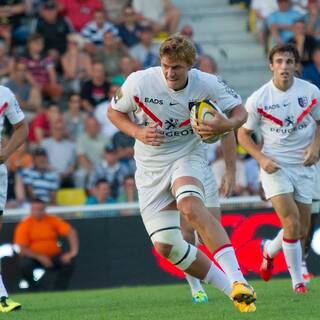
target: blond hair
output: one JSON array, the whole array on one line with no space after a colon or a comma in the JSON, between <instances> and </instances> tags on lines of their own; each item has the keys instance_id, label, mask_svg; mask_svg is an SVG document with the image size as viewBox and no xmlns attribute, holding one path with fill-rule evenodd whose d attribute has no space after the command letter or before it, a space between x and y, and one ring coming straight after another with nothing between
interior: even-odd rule
<instances>
[{"instance_id":1,"label":"blond hair","mask_svg":"<svg viewBox=\"0 0 320 320\"><path fill-rule=\"evenodd\" d=\"M174 61L178 60L182 60L186 62L188 66L192 67L195 61L196 57L196 51L194 46L190 40L186 37L181 35L173 35L168 38L161 44L160 51L160 59L165 56Z\"/></svg>"}]
</instances>

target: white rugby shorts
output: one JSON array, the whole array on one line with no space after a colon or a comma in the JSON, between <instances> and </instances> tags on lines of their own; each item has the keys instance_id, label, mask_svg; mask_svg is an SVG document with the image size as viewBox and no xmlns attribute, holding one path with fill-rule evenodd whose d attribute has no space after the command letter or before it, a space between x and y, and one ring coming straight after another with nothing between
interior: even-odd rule
<instances>
[{"instance_id":1,"label":"white rugby shorts","mask_svg":"<svg viewBox=\"0 0 320 320\"><path fill-rule=\"evenodd\" d=\"M320 200L320 161L318 161L315 165L316 170L315 174L313 190L313 200Z\"/></svg>"},{"instance_id":2,"label":"white rugby shorts","mask_svg":"<svg viewBox=\"0 0 320 320\"><path fill-rule=\"evenodd\" d=\"M1 163L0 168L0 211L4 210L6 204L7 194L8 178L7 169L5 165Z\"/></svg>"},{"instance_id":3,"label":"white rugby shorts","mask_svg":"<svg viewBox=\"0 0 320 320\"><path fill-rule=\"evenodd\" d=\"M262 185L267 199L269 199L280 194L293 193L295 200L302 203L311 204L312 202L314 183L314 178L316 169L315 166L308 167L301 165L290 165L281 165L281 168L277 171L275 173L269 174L262 169L260 169L260 176Z\"/></svg>"},{"instance_id":4,"label":"white rugby shorts","mask_svg":"<svg viewBox=\"0 0 320 320\"><path fill-rule=\"evenodd\" d=\"M137 188L138 188L140 209L143 220L146 221L156 215L165 207L169 204L175 201L175 197L172 193L172 186L174 181L178 178L187 176L196 178L201 182L204 188L205 200L205 205L208 207L219 207L218 188L214 177L212 171L208 165L207 161L196 155L191 155L180 159L165 167L157 170L154 169L151 171L138 168L135 175Z\"/></svg>"}]
</instances>

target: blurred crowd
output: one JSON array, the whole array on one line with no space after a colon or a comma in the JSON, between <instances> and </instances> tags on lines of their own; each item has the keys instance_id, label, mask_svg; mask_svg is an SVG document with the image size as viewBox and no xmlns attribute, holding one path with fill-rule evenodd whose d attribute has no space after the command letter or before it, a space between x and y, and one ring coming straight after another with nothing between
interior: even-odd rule
<instances>
[{"instance_id":1,"label":"blurred crowd","mask_svg":"<svg viewBox=\"0 0 320 320\"><path fill-rule=\"evenodd\" d=\"M198 57L197 68L210 73L217 73L217 65L213 58L205 54L200 43L193 41L193 29L191 25L180 25L181 11L168 0L0 0L0 84L7 86L15 93L30 125L29 140L12 157L8 163L9 179L8 208L17 208L29 203L35 197L54 205L129 202L137 201L137 192L134 180L135 164L133 158L134 140L118 131L107 119L106 110L111 99L131 72L159 65L158 51L161 40L171 34L179 32L192 39L197 50ZM252 170L247 169L248 155L239 151L239 173L235 195L257 194L257 186L252 181ZM221 156L220 146L209 148L209 157L212 162L212 168L221 174L223 170L218 166ZM10 128L8 124L6 134L10 136ZM123 213L130 214L130 210Z\"/></svg>"},{"instance_id":2,"label":"blurred crowd","mask_svg":"<svg viewBox=\"0 0 320 320\"><path fill-rule=\"evenodd\" d=\"M296 45L300 54L301 60L299 76L313 83L320 88L320 11L319 13L320 4L320 0L252 0L250 7L250 29L255 32L259 43L265 48L266 54L269 48L275 44L292 43Z\"/></svg>"}]
</instances>

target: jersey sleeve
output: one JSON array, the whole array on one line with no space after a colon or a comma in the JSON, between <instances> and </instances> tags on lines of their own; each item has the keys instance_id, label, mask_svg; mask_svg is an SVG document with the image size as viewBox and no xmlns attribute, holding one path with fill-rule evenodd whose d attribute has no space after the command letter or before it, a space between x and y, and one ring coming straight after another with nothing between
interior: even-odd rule
<instances>
[{"instance_id":1,"label":"jersey sleeve","mask_svg":"<svg viewBox=\"0 0 320 320\"><path fill-rule=\"evenodd\" d=\"M226 113L232 110L233 108L242 103L241 97L220 78L212 75L208 75L208 80L207 78L206 82L209 87L209 91L211 92L211 99L215 101L218 105L222 111Z\"/></svg>"},{"instance_id":2,"label":"jersey sleeve","mask_svg":"<svg viewBox=\"0 0 320 320\"><path fill-rule=\"evenodd\" d=\"M245 108L248 114L248 117L246 123L242 126L245 128L253 131L257 129L259 125L261 118L260 114L258 113L256 103L256 99L253 97L255 96L250 96L247 100L245 106Z\"/></svg>"},{"instance_id":3,"label":"jersey sleeve","mask_svg":"<svg viewBox=\"0 0 320 320\"><path fill-rule=\"evenodd\" d=\"M134 91L135 85L138 81L137 77L133 74L131 74L126 80L122 86L122 87L118 89L114 97L112 98L111 103L111 107L115 110L125 113L129 113L135 111L136 107L133 97L134 97Z\"/></svg>"},{"instance_id":4,"label":"jersey sleeve","mask_svg":"<svg viewBox=\"0 0 320 320\"><path fill-rule=\"evenodd\" d=\"M311 115L315 121L319 121L320 119L320 91L317 86L313 86L313 95L316 102L315 106L312 108Z\"/></svg>"},{"instance_id":5,"label":"jersey sleeve","mask_svg":"<svg viewBox=\"0 0 320 320\"><path fill-rule=\"evenodd\" d=\"M8 89L8 98L7 105L4 111L4 115L8 118L9 122L13 125L18 123L24 119L24 113L23 113L17 100L11 90Z\"/></svg>"}]
</instances>

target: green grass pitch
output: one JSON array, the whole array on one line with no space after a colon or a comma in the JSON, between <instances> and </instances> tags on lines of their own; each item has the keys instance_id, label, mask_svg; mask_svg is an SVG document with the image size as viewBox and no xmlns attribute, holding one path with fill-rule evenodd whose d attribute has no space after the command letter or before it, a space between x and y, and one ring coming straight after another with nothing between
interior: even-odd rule
<instances>
[{"instance_id":1,"label":"green grass pitch","mask_svg":"<svg viewBox=\"0 0 320 320\"><path fill-rule=\"evenodd\" d=\"M191 302L188 286L186 284L176 285L141 287L126 287L114 289L77 291L12 295L13 298L22 303L23 310L1 315L1 319L31 320L105 320L138 320L143 319L154 320L196 320L219 319L234 320L238 319L271 320L307 320L320 319L320 278L315 278L309 286L309 293L305 296L298 296L291 291L289 279L275 279L267 283L260 281L251 281L258 295L257 312L250 314L242 314L236 310L228 299L214 288L205 286L209 297L209 303L198 305Z\"/></svg>"}]
</instances>

